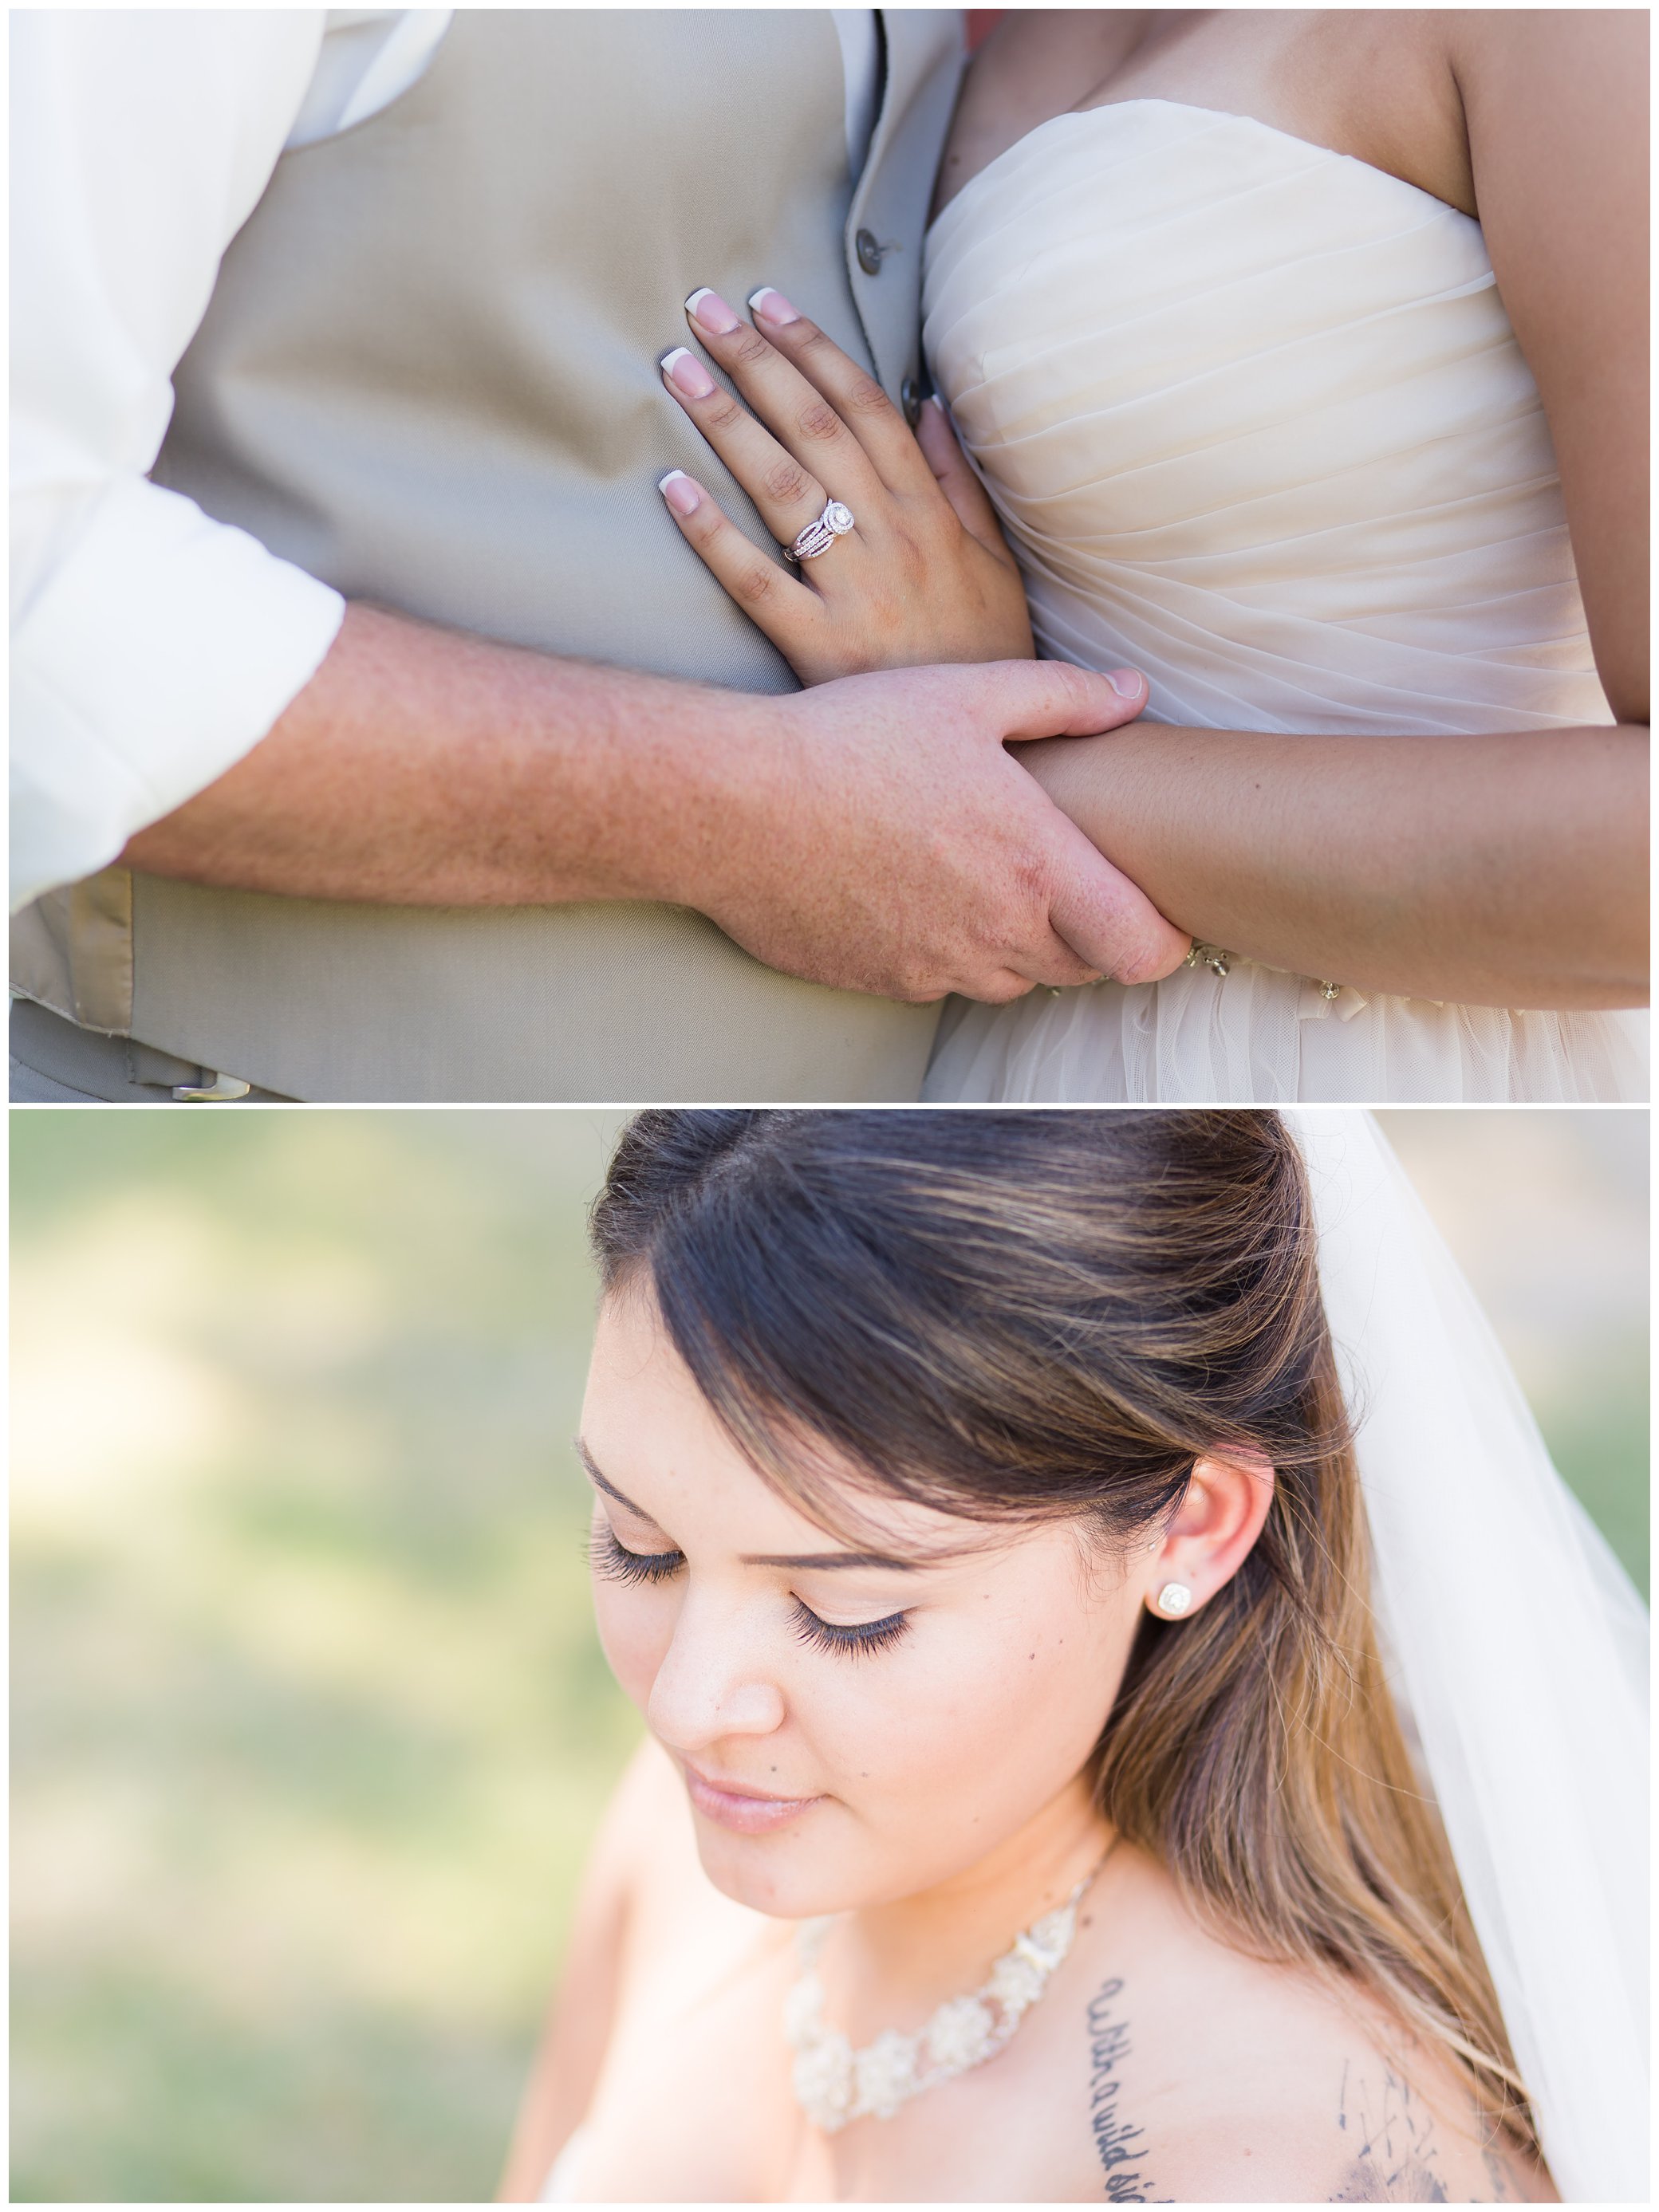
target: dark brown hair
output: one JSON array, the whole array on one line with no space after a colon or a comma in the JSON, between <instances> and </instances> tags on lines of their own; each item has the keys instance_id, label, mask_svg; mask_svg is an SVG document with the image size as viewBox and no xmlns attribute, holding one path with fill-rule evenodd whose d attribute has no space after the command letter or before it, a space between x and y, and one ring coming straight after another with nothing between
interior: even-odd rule
<instances>
[{"instance_id":1,"label":"dark brown hair","mask_svg":"<svg viewBox=\"0 0 1659 2212\"><path fill-rule=\"evenodd\" d=\"M1482 2110L1534 2154L1533 2122L1442 1831L1416 1780L1376 1646L1365 1516L1318 1281L1315 1231L1301 1157L1285 1124L1267 1111L917 1109L647 1111L624 1132L592 1218L605 1291L647 1286L702 1393L763 1474L828 1526L842 1526L860 1488L983 1519L1079 1518L1117 1549L1149 1539L1175 1514L1199 1456L1246 1450L1272 1462L1275 1497L1258 1541L1231 1582L1184 1621L1144 1620L1098 1749L1098 1799L1117 1829L1161 1861L1206 1923L1237 1947L1366 1992L1462 2069Z\"/></svg>"}]
</instances>

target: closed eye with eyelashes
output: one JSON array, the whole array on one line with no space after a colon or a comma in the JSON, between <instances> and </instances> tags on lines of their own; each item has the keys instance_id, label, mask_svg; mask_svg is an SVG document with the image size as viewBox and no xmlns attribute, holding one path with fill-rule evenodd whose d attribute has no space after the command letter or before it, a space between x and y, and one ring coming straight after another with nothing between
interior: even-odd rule
<instances>
[{"instance_id":1,"label":"closed eye with eyelashes","mask_svg":"<svg viewBox=\"0 0 1659 2212\"><path fill-rule=\"evenodd\" d=\"M795 1632L800 1641L811 1646L851 1656L866 1656L890 1648L908 1632L909 1614L903 1611L872 1622L846 1625L826 1622L795 1597L792 1598ZM671 1580L684 1565L684 1555L678 1550L653 1553L636 1553L622 1545L608 1524L600 1524L587 1537L585 1551L592 1571L606 1578L627 1585L639 1586Z\"/></svg>"}]
</instances>

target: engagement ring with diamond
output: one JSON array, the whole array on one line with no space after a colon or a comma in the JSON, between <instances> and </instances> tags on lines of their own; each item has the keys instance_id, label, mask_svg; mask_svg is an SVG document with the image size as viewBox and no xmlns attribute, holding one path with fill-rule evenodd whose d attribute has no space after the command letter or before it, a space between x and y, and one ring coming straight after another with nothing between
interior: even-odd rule
<instances>
[{"instance_id":1,"label":"engagement ring with diamond","mask_svg":"<svg viewBox=\"0 0 1659 2212\"><path fill-rule=\"evenodd\" d=\"M851 511L841 501L830 500L817 518L798 535L793 544L784 549L786 558L798 562L823 555L838 538L853 531L856 521Z\"/></svg>"}]
</instances>

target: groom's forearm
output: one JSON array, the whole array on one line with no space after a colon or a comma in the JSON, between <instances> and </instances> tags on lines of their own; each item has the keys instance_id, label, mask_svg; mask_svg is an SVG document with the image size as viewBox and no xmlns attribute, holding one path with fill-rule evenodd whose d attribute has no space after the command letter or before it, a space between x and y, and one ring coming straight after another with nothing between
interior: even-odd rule
<instances>
[{"instance_id":1,"label":"groom's forearm","mask_svg":"<svg viewBox=\"0 0 1659 2212\"><path fill-rule=\"evenodd\" d=\"M768 701L521 650L354 605L321 667L258 745L207 788L130 840L121 859L134 868L213 885L369 902L417 904L538 904L597 898L687 899L711 846L732 833L731 790L742 779L744 754L763 742Z\"/></svg>"},{"instance_id":2,"label":"groom's forearm","mask_svg":"<svg viewBox=\"0 0 1659 2212\"><path fill-rule=\"evenodd\" d=\"M1635 726L1471 736L1326 738L1176 728L1142 721L1097 738L1022 748L1018 757L1102 849L1176 925L1201 939L1270 965L1375 992L1509 1007L1602 1009L1646 1003L1648 984L1647 728Z\"/></svg>"},{"instance_id":3,"label":"groom's forearm","mask_svg":"<svg viewBox=\"0 0 1659 2212\"><path fill-rule=\"evenodd\" d=\"M550 906L596 900L638 900L693 908L763 964L814 983L919 1003L956 991L999 1003L1034 985L1168 974L1187 945L1009 759L1008 738L1115 726L1135 708L1104 678L1033 661L879 672L774 698L721 690L520 651L354 606L320 669L252 752L183 805L130 840L122 858L138 869L218 887L386 904Z\"/></svg>"}]
</instances>

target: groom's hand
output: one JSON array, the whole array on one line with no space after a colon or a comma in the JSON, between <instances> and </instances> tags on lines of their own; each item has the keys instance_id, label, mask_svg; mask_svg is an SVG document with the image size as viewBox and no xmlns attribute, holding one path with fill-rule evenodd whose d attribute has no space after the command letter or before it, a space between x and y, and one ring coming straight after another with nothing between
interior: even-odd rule
<instances>
[{"instance_id":1,"label":"groom's hand","mask_svg":"<svg viewBox=\"0 0 1659 2212\"><path fill-rule=\"evenodd\" d=\"M1176 966L1188 945L1048 799L1004 741L1102 732L1135 718L1146 696L1064 665L1015 661L862 675L784 698L736 693L539 654L353 605L324 664L264 738L228 772L128 842L126 865L189 881L292 896L396 904L534 905L611 899L670 900L708 915L757 958L812 981L921 1001L954 989L994 1001L1014 998L1036 983L1152 980Z\"/></svg>"},{"instance_id":2,"label":"groom's hand","mask_svg":"<svg viewBox=\"0 0 1659 2212\"><path fill-rule=\"evenodd\" d=\"M1125 696L1107 678L1063 664L1014 661L861 675L772 702L766 737L751 757L713 875L680 891L759 960L811 981L919 1002L952 992L997 1004L1040 986L1155 980L1179 966L1191 945L1053 804L1006 746L1012 741L1098 734L1134 719L1146 702L1141 678Z\"/></svg>"}]
</instances>

